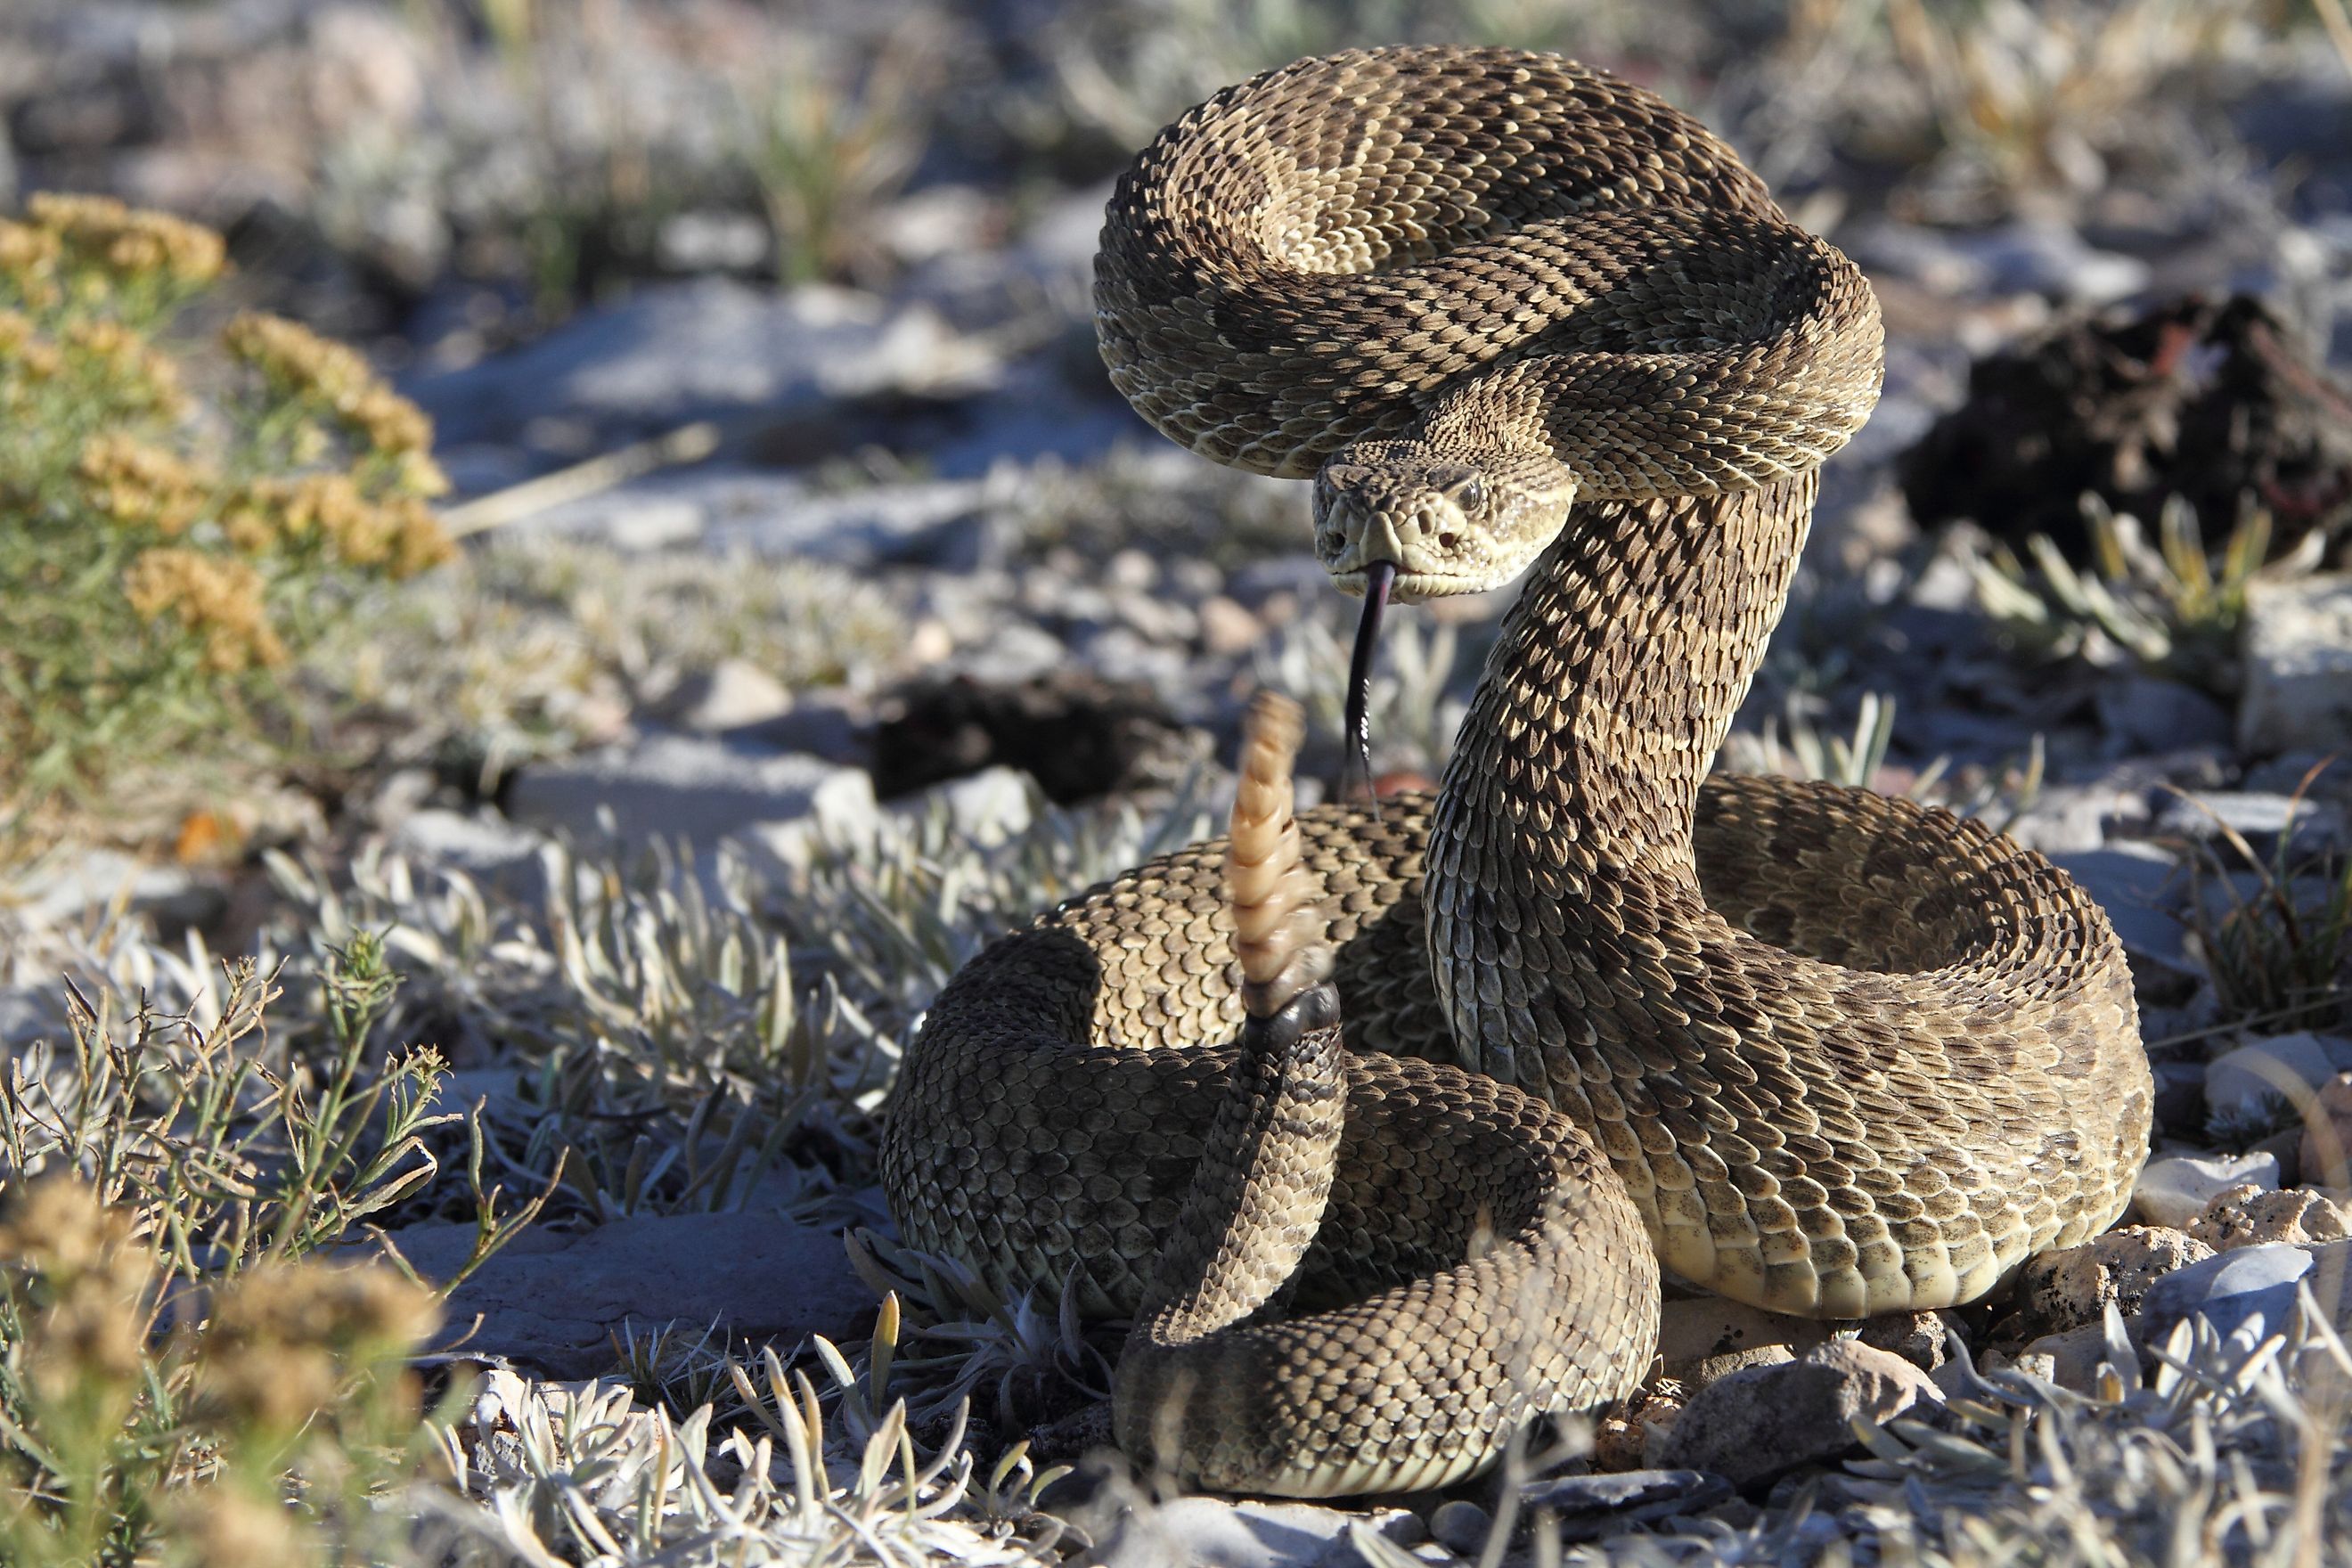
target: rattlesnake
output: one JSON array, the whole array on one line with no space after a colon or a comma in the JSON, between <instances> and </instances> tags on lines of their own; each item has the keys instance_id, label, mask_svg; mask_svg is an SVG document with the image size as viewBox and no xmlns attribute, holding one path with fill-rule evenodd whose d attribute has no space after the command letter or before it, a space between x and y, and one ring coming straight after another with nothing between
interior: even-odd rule
<instances>
[{"instance_id":1,"label":"rattlesnake","mask_svg":"<svg viewBox=\"0 0 2352 1568\"><path fill-rule=\"evenodd\" d=\"M1537 563L1502 629L1438 795L1299 816L1305 914L1255 915L1268 887L1236 888L1274 943L1245 1031L1222 842L1171 855L1065 905L974 959L943 991L907 1062L883 1149L886 1189L908 1240L961 1258L1006 1289L1075 1285L1090 1312L1141 1316L1119 1368L1115 1429L1129 1452L1208 1487L1311 1494L1434 1486L1484 1468L1531 1413L1592 1406L1637 1386L1654 1352L1657 1267L1754 1306L1831 1319L1941 1307L1982 1296L2029 1254L2095 1234L2121 1211L2146 1149L2152 1094L2126 960L2096 904L2042 858L1947 811L1823 784L1705 775L1781 610L1811 514L1817 466L1863 423L1879 388L1882 333L1869 286L1840 252L1790 222L1727 146L1653 93L1548 55L1418 47L1307 59L1220 93L1165 131L1117 185L1097 268L1097 323L1114 383L1159 430L1220 462L1315 481L1316 551L1344 589L1415 598L1490 586ZM1291 961L1328 937L1331 983ZM1280 772L1260 757L1257 827ZM1316 1026L1337 1005L1346 1054ZM1293 1157L1332 1162L1302 1182Z\"/></svg>"}]
</instances>

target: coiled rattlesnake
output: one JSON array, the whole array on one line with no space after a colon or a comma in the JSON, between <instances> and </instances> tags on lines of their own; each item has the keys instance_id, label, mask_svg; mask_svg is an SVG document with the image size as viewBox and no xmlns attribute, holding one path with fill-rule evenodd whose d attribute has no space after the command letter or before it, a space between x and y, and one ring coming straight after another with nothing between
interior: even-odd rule
<instances>
[{"instance_id":1,"label":"coiled rattlesnake","mask_svg":"<svg viewBox=\"0 0 2352 1568\"><path fill-rule=\"evenodd\" d=\"M1346 1057L1326 1060L1312 973L1274 983L1245 1037L1221 842L1172 855L1073 901L982 954L944 991L907 1064L885 1147L885 1184L909 1240L959 1256L1009 1289L1081 1281L1091 1311L1144 1315L1120 1369L1121 1444L1207 1486L1307 1494L1435 1486L1490 1463L1518 1420L1630 1392L1653 1354L1656 1266L1760 1308L1840 1319L1977 1298L2029 1254L2096 1233L2121 1211L2146 1149L2152 1095L2126 965L2105 915L2042 858L1947 811L1822 784L1704 776L1778 620L1811 518L1817 466L1862 424L1878 392L1882 336L1868 284L1840 253L1788 221L1727 147L1652 93L1549 56L1428 47L1304 60L1219 94L1163 132L1117 186L1097 269L1097 327L1115 384L1160 431L1220 462L1314 480L1317 552L1343 588L1413 599L1494 585L1529 564L1437 795L1300 816L1307 921L1275 921L1303 950L1328 931ZM1328 1197L1268 1177L1268 1148L1328 1152Z\"/></svg>"}]
</instances>

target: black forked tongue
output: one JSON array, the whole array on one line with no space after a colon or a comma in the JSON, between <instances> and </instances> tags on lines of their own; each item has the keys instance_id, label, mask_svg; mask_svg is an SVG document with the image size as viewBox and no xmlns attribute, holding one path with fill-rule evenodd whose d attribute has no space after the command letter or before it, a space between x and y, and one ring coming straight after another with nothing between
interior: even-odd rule
<instances>
[{"instance_id":1,"label":"black forked tongue","mask_svg":"<svg viewBox=\"0 0 2352 1568\"><path fill-rule=\"evenodd\" d=\"M1351 656L1345 715L1349 752L1343 763L1340 796L1344 800L1355 795L1354 784L1360 783L1361 797L1370 803L1376 821L1379 817L1379 804L1373 789L1370 749L1369 688L1381 623L1398 569L1393 563L1379 562L1367 566L1363 605Z\"/></svg>"}]
</instances>

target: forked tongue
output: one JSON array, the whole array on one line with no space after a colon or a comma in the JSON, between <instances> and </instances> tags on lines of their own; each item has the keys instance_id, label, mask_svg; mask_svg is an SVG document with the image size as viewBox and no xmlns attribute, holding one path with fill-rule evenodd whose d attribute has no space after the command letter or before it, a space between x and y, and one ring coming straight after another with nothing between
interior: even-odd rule
<instances>
[{"instance_id":1,"label":"forked tongue","mask_svg":"<svg viewBox=\"0 0 2352 1568\"><path fill-rule=\"evenodd\" d=\"M1349 753L1343 763L1340 795L1343 801L1351 795L1350 778L1360 780L1362 798L1369 802L1376 821L1380 818L1379 803L1373 788L1370 750L1369 687L1381 624L1397 571L1395 563L1381 561L1367 567L1363 606L1351 655L1345 717Z\"/></svg>"}]
</instances>

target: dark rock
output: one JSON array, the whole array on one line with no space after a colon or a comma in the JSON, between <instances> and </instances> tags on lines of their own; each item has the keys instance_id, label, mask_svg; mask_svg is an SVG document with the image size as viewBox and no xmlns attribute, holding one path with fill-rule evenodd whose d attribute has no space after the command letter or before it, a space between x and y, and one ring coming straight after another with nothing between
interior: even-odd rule
<instances>
[{"instance_id":1,"label":"dark rock","mask_svg":"<svg viewBox=\"0 0 2352 1568\"><path fill-rule=\"evenodd\" d=\"M1661 1468L1715 1471L1743 1490L1764 1485L1800 1468L1834 1458L1857 1446L1849 1421L1857 1415L1883 1423L1923 1402L1940 1405L1943 1396L1927 1374L1895 1354L1848 1340L1818 1346L1800 1361L1738 1371L1697 1391L1676 1422L1660 1458Z\"/></svg>"},{"instance_id":2,"label":"dark rock","mask_svg":"<svg viewBox=\"0 0 2352 1568\"><path fill-rule=\"evenodd\" d=\"M1085 671L1064 669L1007 686L992 686L963 677L911 688L881 703L873 745L875 789L886 798L1001 764L1027 772L1057 804L1087 800L1139 782L1153 765L1182 744L1183 731L1155 695L1139 687L1113 684Z\"/></svg>"},{"instance_id":3,"label":"dark rock","mask_svg":"<svg viewBox=\"0 0 2352 1568\"><path fill-rule=\"evenodd\" d=\"M1899 465L1906 499L1922 526L1966 516L2015 543L2042 532L2079 560L2088 541L2076 498L2095 491L2115 508L2152 521L2170 495L2188 499L2216 537L2248 502L2269 509L2277 525L2272 550L2281 553L2314 529L2337 529L2352 519L2352 400L2300 352L2267 305L2242 295L2219 305L2193 297L2139 312L2066 323L2021 348L1984 357L1971 367L1968 402L1940 421Z\"/></svg>"}]
</instances>

